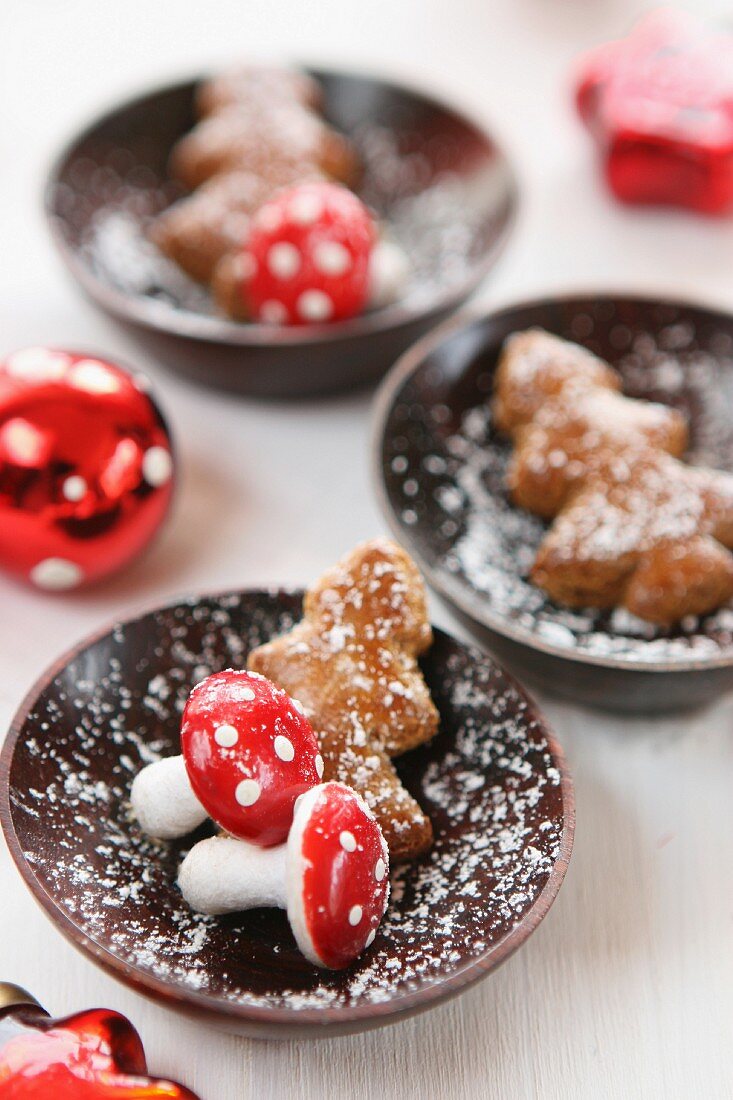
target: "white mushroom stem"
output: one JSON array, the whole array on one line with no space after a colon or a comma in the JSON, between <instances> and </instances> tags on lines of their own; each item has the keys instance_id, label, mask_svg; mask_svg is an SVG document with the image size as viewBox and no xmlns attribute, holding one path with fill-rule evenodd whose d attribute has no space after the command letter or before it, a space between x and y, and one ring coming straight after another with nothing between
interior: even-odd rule
<instances>
[{"instance_id":1,"label":"white mushroom stem","mask_svg":"<svg viewBox=\"0 0 733 1100\"><path fill-rule=\"evenodd\" d=\"M209 816L191 788L183 757L179 755L161 760L146 766L134 779L131 791L132 810L144 832L158 839L169 840L184 836L198 827Z\"/></svg>"},{"instance_id":2,"label":"white mushroom stem","mask_svg":"<svg viewBox=\"0 0 733 1100\"><path fill-rule=\"evenodd\" d=\"M262 907L287 908L286 872L287 848L285 844L269 848L263 848L235 838L216 836L198 842L186 856L180 868L178 883L185 900L196 911L212 915L218 915Z\"/></svg>"},{"instance_id":3,"label":"white mushroom stem","mask_svg":"<svg viewBox=\"0 0 733 1100\"><path fill-rule=\"evenodd\" d=\"M392 304L404 296L409 276L409 261L403 249L393 241L383 238L377 242L372 252L369 273L369 307L378 308Z\"/></svg>"}]
</instances>

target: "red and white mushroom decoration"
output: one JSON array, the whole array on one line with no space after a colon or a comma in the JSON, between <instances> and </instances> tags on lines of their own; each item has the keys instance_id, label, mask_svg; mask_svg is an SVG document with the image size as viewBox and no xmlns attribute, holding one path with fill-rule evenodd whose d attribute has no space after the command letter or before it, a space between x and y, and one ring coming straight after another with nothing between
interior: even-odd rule
<instances>
[{"instance_id":1,"label":"red and white mushroom decoration","mask_svg":"<svg viewBox=\"0 0 733 1100\"><path fill-rule=\"evenodd\" d=\"M264 323L299 325L343 320L361 313L368 304L371 290L370 262L377 235L374 220L364 203L344 186L315 180L284 190L261 207L253 220L239 266L243 275L242 292L251 318Z\"/></svg>"},{"instance_id":2,"label":"red and white mushroom decoration","mask_svg":"<svg viewBox=\"0 0 733 1100\"><path fill-rule=\"evenodd\" d=\"M182 862L178 882L184 898L195 911L216 915L265 906L285 908L299 949L314 965L334 969L344 968L371 945L386 908L389 892L389 861L386 843L374 816L357 793L340 783L330 782L311 789L298 800L287 844L266 850L228 837L211 837L196 844Z\"/></svg>"},{"instance_id":3,"label":"red and white mushroom decoration","mask_svg":"<svg viewBox=\"0 0 733 1100\"><path fill-rule=\"evenodd\" d=\"M147 766L134 780L131 796L133 812L144 830L161 839L173 839L193 830L208 816L231 835L265 847L281 843L289 833L296 799L322 780L323 762L315 735L299 704L260 674L231 669L208 676L192 690L184 710L181 731L182 757L172 757Z\"/></svg>"}]
</instances>

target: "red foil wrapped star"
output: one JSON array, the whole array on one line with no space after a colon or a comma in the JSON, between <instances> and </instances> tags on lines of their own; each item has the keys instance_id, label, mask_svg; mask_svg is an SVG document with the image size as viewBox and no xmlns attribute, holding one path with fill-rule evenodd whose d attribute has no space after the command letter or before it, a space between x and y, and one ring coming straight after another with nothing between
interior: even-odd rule
<instances>
[{"instance_id":1,"label":"red foil wrapped star","mask_svg":"<svg viewBox=\"0 0 733 1100\"><path fill-rule=\"evenodd\" d=\"M87 1011L61 1019L51 1019L28 994L14 986L0 985L0 1097L4 1100L198 1100L188 1089L171 1081L148 1077L143 1047L139 1036L127 1019L119 1013L102 1009Z\"/></svg>"},{"instance_id":2,"label":"red foil wrapped star","mask_svg":"<svg viewBox=\"0 0 733 1100\"><path fill-rule=\"evenodd\" d=\"M586 56L580 64L576 87L577 108L601 150L607 181L615 196L624 202L678 206L709 214L723 214L733 209L733 34L708 26L683 13L661 10L643 19L627 38L603 45Z\"/></svg>"},{"instance_id":3,"label":"red foil wrapped star","mask_svg":"<svg viewBox=\"0 0 733 1100\"><path fill-rule=\"evenodd\" d=\"M131 561L156 533L168 509L172 493L174 468L170 437L162 417L141 376L134 377L112 362L93 356L40 347L14 352L0 363L0 567L45 590L67 590L101 578Z\"/></svg>"}]
</instances>

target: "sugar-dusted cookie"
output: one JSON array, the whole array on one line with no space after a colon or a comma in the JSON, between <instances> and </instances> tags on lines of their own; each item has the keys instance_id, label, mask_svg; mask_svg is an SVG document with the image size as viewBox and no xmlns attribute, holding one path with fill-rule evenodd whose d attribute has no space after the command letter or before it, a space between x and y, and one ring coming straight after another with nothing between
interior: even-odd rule
<instances>
[{"instance_id":1,"label":"sugar-dusted cookie","mask_svg":"<svg viewBox=\"0 0 733 1100\"><path fill-rule=\"evenodd\" d=\"M620 393L620 378L612 368L580 347L537 329L513 335L506 343L497 372L493 411L498 428L513 435L515 446L508 474L509 487L516 504L547 519L555 516L574 490L594 474L600 474L616 459L629 462L633 452L651 447L677 456L683 453L687 444L686 420L676 411L660 404L627 398Z\"/></svg>"},{"instance_id":2,"label":"sugar-dusted cookie","mask_svg":"<svg viewBox=\"0 0 733 1100\"><path fill-rule=\"evenodd\" d=\"M390 759L431 739L438 730L439 717L417 663L417 657L428 648L433 637L427 615L424 586L415 565L400 547L384 539L362 545L322 576L306 595L303 620L285 635L251 652L248 667L274 681L302 704L318 737L325 762L325 780L341 780L359 792L376 815L394 860L412 858L428 848L432 839L431 822L401 783Z\"/></svg>"},{"instance_id":3,"label":"sugar-dusted cookie","mask_svg":"<svg viewBox=\"0 0 733 1100\"><path fill-rule=\"evenodd\" d=\"M320 83L300 69L253 65L235 67L219 74L199 85L196 96L196 111L202 117L234 105L247 105L255 102L266 109L277 103L297 102L304 106L316 109L320 107L323 95Z\"/></svg>"},{"instance_id":4,"label":"sugar-dusted cookie","mask_svg":"<svg viewBox=\"0 0 733 1100\"><path fill-rule=\"evenodd\" d=\"M171 153L171 174L192 190L219 173L245 169L259 176L267 176L284 163L315 167L330 177L348 184L354 181L357 175L357 157L347 139L327 125L325 121L297 103L272 105L266 112L255 104L248 106L234 106L207 117L176 143Z\"/></svg>"},{"instance_id":5,"label":"sugar-dusted cookie","mask_svg":"<svg viewBox=\"0 0 733 1100\"><path fill-rule=\"evenodd\" d=\"M322 173L311 164L301 164L288 160L278 160L271 163L267 172L257 174L245 169L214 176L192 194L176 202L155 219L149 235L156 245L194 279L204 282L210 282L217 265L224 256L242 249L247 236L251 215L280 188L311 179L323 179Z\"/></svg>"},{"instance_id":6,"label":"sugar-dusted cookie","mask_svg":"<svg viewBox=\"0 0 733 1100\"><path fill-rule=\"evenodd\" d=\"M641 618L668 626L686 616L707 613L733 597L733 557L720 543L733 547L733 476L718 471L687 466L666 455L649 451L629 464L615 463L585 483L558 516L540 547L532 572L532 579L555 600L573 607L594 606L604 608L622 605Z\"/></svg>"},{"instance_id":7,"label":"sugar-dusted cookie","mask_svg":"<svg viewBox=\"0 0 733 1100\"><path fill-rule=\"evenodd\" d=\"M616 372L585 350L538 330L517 334L507 341L497 373L493 410L498 426L512 436L515 446L509 469L509 488L516 503L553 522L538 552L530 577L556 601L575 607L624 607L640 617L666 626L686 616L708 613L733 596L733 558L725 546L733 547L733 474L685 465L674 457L684 451L688 434L681 414L662 406L621 396Z\"/></svg>"}]
</instances>

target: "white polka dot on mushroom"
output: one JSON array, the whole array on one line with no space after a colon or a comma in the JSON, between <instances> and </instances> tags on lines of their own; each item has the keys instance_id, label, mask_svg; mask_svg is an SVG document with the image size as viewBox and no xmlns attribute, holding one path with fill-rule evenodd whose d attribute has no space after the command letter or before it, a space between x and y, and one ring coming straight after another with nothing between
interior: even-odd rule
<instances>
[{"instance_id":1,"label":"white polka dot on mushroom","mask_svg":"<svg viewBox=\"0 0 733 1100\"><path fill-rule=\"evenodd\" d=\"M351 267L352 259L350 252L340 241L324 241L316 245L313 252L313 264L323 274L329 276L341 276Z\"/></svg>"},{"instance_id":2,"label":"white polka dot on mushroom","mask_svg":"<svg viewBox=\"0 0 733 1100\"><path fill-rule=\"evenodd\" d=\"M386 871L386 866L385 861L381 858L379 858L376 863L374 872L376 880L381 883L385 875Z\"/></svg>"},{"instance_id":3,"label":"white polka dot on mushroom","mask_svg":"<svg viewBox=\"0 0 733 1100\"><path fill-rule=\"evenodd\" d=\"M255 780L249 779L245 779L238 784L235 790L235 797L237 802L244 807L248 807L256 803L260 796L261 790L259 785Z\"/></svg>"},{"instance_id":4,"label":"white polka dot on mushroom","mask_svg":"<svg viewBox=\"0 0 733 1100\"><path fill-rule=\"evenodd\" d=\"M85 479L78 475L71 475L64 480L62 487L62 492L65 499L71 502L78 502L86 495L87 489L87 483Z\"/></svg>"},{"instance_id":5,"label":"white polka dot on mushroom","mask_svg":"<svg viewBox=\"0 0 733 1100\"><path fill-rule=\"evenodd\" d=\"M279 228L282 223L282 217L280 212L276 206L267 204L260 209L255 218L255 220L258 226L269 232L273 232Z\"/></svg>"},{"instance_id":6,"label":"white polka dot on mushroom","mask_svg":"<svg viewBox=\"0 0 733 1100\"><path fill-rule=\"evenodd\" d=\"M315 757L315 769L319 778L322 778L324 773L324 762L322 757L320 754Z\"/></svg>"},{"instance_id":7,"label":"white polka dot on mushroom","mask_svg":"<svg viewBox=\"0 0 733 1100\"><path fill-rule=\"evenodd\" d=\"M339 840L341 847L346 851L350 853L355 851L357 846L356 840L354 836L350 831L345 830L340 833Z\"/></svg>"},{"instance_id":8,"label":"white polka dot on mushroom","mask_svg":"<svg viewBox=\"0 0 733 1100\"><path fill-rule=\"evenodd\" d=\"M240 695L241 699L245 701L254 701L256 697L256 693L253 689L245 685L241 690Z\"/></svg>"},{"instance_id":9,"label":"white polka dot on mushroom","mask_svg":"<svg viewBox=\"0 0 733 1100\"><path fill-rule=\"evenodd\" d=\"M283 735L277 735L274 741L274 750L279 759L285 762L289 762L293 760L295 753L294 747L291 741Z\"/></svg>"},{"instance_id":10,"label":"white polka dot on mushroom","mask_svg":"<svg viewBox=\"0 0 733 1100\"><path fill-rule=\"evenodd\" d=\"M164 447L157 445L147 449L143 457L142 470L143 476L146 482L153 487L159 487L165 484L170 480L173 470L173 463L171 453Z\"/></svg>"},{"instance_id":11,"label":"white polka dot on mushroom","mask_svg":"<svg viewBox=\"0 0 733 1100\"><path fill-rule=\"evenodd\" d=\"M365 942L365 947L369 947L373 943L376 936L376 929L372 929L369 934Z\"/></svg>"},{"instance_id":12,"label":"white polka dot on mushroom","mask_svg":"<svg viewBox=\"0 0 733 1100\"><path fill-rule=\"evenodd\" d=\"M242 252L238 259L238 274L244 280L249 280L254 276L257 270L257 262L254 256L248 252Z\"/></svg>"},{"instance_id":13,"label":"white polka dot on mushroom","mask_svg":"<svg viewBox=\"0 0 733 1100\"><path fill-rule=\"evenodd\" d=\"M229 748L237 743L239 735L236 728L229 724L222 724L215 729L214 738L218 745L225 748Z\"/></svg>"},{"instance_id":14,"label":"white polka dot on mushroom","mask_svg":"<svg viewBox=\"0 0 733 1100\"><path fill-rule=\"evenodd\" d=\"M310 289L303 292L297 300L297 310L303 320L315 322L328 320L333 314L333 303L331 299L325 292L318 289Z\"/></svg>"},{"instance_id":15,"label":"white polka dot on mushroom","mask_svg":"<svg viewBox=\"0 0 733 1100\"><path fill-rule=\"evenodd\" d=\"M363 908L359 905L354 905L349 912L348 919L350 926L357 926L361 921L363 914Z\"/></svg>"},{"instance_id":16,"label":"white polka dot on mushroom","mask_svg":"<svg viewBox=\"0 0 733 1100\"><path fill-rule=\"evenodd\" d=\"M293 278L301 268L301 257L300 253L295 245L285 240L272 245L267 254L267 265L270 272L278 279L285 280Z\"/></svg>"},{"instance_id":17,"label":"white polka dot on mushroom","mask_svg":"<svg viewBox=\"0 0 733 1100\"><path fill-rule=\"evenodd\" d=\"M275 299L268 299L262 303L259 309L258 316L260 321L269 324L282 324L288 321L288 315L286 307L280 302Z\"/></svg>"},{"instance_id":18,"label":"white polka dot on mushroom","mask_svg":"<svg viewBox=\"0 0 733 1100\"><path fill-rule=\"evenodd\" d=\"M305 191L293 196L289 205L289 214L293 221L303 226L312 224L322 215L324 208L322 199L316 193Z\"/></svg>"}]
</instances>

